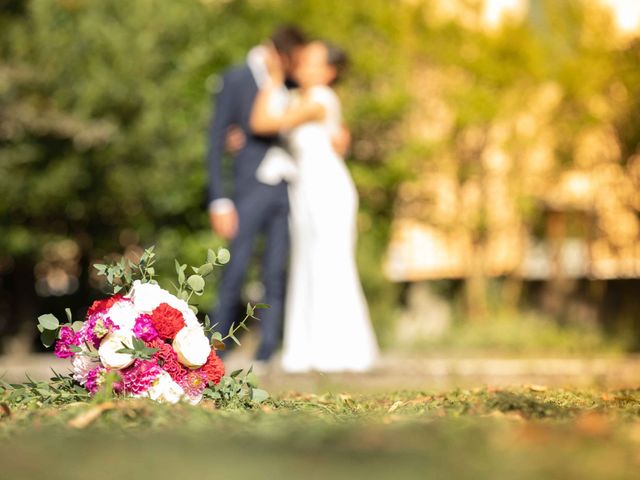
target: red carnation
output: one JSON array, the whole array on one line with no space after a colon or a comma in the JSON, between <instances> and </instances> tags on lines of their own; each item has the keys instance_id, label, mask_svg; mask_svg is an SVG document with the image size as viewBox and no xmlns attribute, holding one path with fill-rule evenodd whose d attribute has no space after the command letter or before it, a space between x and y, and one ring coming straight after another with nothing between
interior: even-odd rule
<instances>
[{"instance_id":1,"label":"red carnation","mask_svg":"<svg viewBox=\"0 0 640 480\"><path fill-rule=\"evenodd\" d=\"M172 340L179 331L186 326L184 319L181 312L166 303L162 303L158 307L154 309L151 315L152 324L161 338Z\"/></svg>"},{"instance_id":2,"label":"red carnation","mask_svg":"<svg viewBox=\"0 0 640 480\"><path fill-rule=\"evenodd\" d=\"M212 349L208 357L206 363L198 370L206 375L208 381L214 384L218 384L223 376L225 372L224 365L222 361L217 355L213 349Z\"/></svg>"},{"instance_id":3,"label":"red carnation","mask_svg":"<svg viewBox=\"0 0 640 480\"><path fill-rule=\"evenodd\" d=\"M179 363L176 353L170 345L159 339L154 340L146 343L149 347L159 349L154 355L154 359L162 369L166 371L171 376L174 381L178 382L182 381L187 374L189 369Z\"/></svg>"},{"instance_id":4,"label":"red carnation","mask_svg":"<svg viewBox=\"0 0 640 480\"><path fill-rule=\"evenodd\" d=\"M123 298L119 293L108 298L94 301L90 308L88 309L87 313L87 317L91 317L92 315L106 311L112 306Z\"/></svg>"}]
</instances>

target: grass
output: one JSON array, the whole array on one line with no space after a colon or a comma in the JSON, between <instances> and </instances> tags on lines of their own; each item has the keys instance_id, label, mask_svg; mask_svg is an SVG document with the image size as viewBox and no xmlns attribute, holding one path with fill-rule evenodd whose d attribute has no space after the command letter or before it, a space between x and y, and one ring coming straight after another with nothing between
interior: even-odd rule
<instances>
[{"instance_id":1,"label":"grass","mask_svg":"<svg viewBox=\"0 0 640 480\"><path fill-rule=\"evenodd\" d=\"M636 479L640 461L640 390L611 391L547 389L541 386L498 389L455 390L443 393L405 392L369 395L284 393L258 406L217 409L209 402L196 407L185 405L161 405L139 400L70 403L49 407L5 402L0 423L0 477L4 480L39 479L57 480L131 478L303 478L307 480L326 478L545 479Z\"/></svg>"}]
</instances>

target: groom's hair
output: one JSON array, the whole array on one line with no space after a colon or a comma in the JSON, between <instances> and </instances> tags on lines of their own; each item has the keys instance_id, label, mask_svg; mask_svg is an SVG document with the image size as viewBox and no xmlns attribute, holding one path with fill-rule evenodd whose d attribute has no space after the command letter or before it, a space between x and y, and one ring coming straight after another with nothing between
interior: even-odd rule
<instances>
[{"instance_id":1,"label":"groom's hair","mask_svg":"<svg viewBox=\"0 0 640 480\"><path fill-rule=\"evenodd\" d=\"M293 25L281 25L275 29L271 36L271 40L276 50L280 53L286 55L290 55L295 48L305 45L307 43L307 39L304 33L297 27Z\"/></svg>"}]
</instances>

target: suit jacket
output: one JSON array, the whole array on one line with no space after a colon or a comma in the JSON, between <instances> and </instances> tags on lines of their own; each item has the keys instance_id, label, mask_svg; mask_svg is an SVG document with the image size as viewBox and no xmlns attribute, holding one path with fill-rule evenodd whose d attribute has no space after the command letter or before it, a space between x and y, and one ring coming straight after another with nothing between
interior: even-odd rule
<instances>
[{"instance_id":1,"label":"suit jacket","mask_svg":"<svg viewBox=\"0 0 640 480\"><path fill-rule=\"evenodd\" d=\"M277 143L277 136L265 137L257 136L252 133L249 125L252 108L259 88L247 63L224 72L222 84L215 98L215 108L209 131L209 145L207 158L209 173L208 202L222 198L229 198L238 199L255 187L258 182L256 178L256 172L268 149ZM244 147L234 154L234 190L231 194L224 189L222 174L222 162L225 151L226 135L229 125L237 125L243 132L246 139Z\"/></svg>"}]
</instances>

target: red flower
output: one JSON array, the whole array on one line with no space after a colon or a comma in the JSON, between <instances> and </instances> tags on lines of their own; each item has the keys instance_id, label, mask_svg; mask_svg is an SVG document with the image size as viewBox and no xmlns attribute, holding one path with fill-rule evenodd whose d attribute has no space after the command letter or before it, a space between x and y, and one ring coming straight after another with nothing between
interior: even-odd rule
<instances>
[{"instance_id":1,"label":"red flower","mask_svg":"<svg viewBox=\"0 0 640 480\"><path fill-rule=\"evenodd\" d=\"M208 357L206 363L198 370L205 374L209 382L214 384L218 384L223 376L225 372L224 365L222 361L217 355L213 349L212 349Z\"/></svg>"},{"instance_id":2,"label":"red flower","mask_svg":"<svg viewBox=\"0 0 640 480\"><path fill-rule=\"evenodd\" d=\"M112 306L124 297L120 294L116 294L108 298L94 301L90 308L88 309L87 313L87 317L91 317L92 315L106 311Z\"/></svg>"},{"instance_id":3,"label":"red flower","mask_svg":"<svg viewBox=\"0 0 640 480\"><path fill-rule=\"evenodd\" d=\"M182 381L189 371L190 370L178 362L177 355L171 346L160 339L155 339L152 341L146 343L148 347L159 349L154 355L154 359L161 368L167 372L171 376L173 380L179 383Z\"/></svg>"},{"instance_id":4,"label":"red flower","mask_svg":"<svg viewBox=\"0 0 640 480\"><path fill-rule=\"evenodd\" d=\"M162 303L152 312L151 317L152 323L161 338L172 340L181 329L186 326L184 319L181 312L166 303Z\"/></svg>"}]
</instances>

